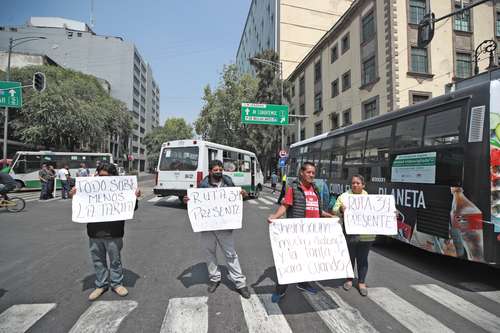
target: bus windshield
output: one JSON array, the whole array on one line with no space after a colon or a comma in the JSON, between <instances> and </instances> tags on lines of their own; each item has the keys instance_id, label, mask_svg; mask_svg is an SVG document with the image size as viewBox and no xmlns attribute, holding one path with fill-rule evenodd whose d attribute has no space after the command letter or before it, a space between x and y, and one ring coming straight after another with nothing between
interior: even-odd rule
<instances>
[{"instance_id":1,"label":"bus windshield","mask_svg":"<svg viewBox=\"0 0 500 333\"><path fill-rule=\"evenodd\" d=\"M175 148L164 148L161 156L159 168L160 171L196 171L198 164L199 147L177 147Z\"/></svg>"}]
</instances>

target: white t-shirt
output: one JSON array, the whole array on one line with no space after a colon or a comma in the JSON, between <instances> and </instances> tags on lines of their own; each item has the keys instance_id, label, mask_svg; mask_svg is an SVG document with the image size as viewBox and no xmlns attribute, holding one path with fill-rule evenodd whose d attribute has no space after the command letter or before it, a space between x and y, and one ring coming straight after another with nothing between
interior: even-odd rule
<instances>
[{"instance_id":1,"label":"white t-shirt","mask_svg":"<svg viewBox=\"0 0 500 333\"><path fill-rule=\"evenodd\" d=\"M63 168L57 171L58 178L61 180L67 180L67 176L69 173L67 169Z\"/></svg>"}]
</instances>

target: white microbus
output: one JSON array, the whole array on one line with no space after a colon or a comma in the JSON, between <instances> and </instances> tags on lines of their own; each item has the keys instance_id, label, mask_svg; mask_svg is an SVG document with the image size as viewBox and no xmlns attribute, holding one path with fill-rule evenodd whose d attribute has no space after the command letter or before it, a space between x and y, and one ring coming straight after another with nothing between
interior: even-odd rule
<instances>
[{"instance_id":1,"label":"white microbus","mask_svg":"<svg viewBox=\"0 0 500 333\"><path fill-rule=\"evenodd\" d=\"M80 167L80 163L85 163L91 174L95 173L96 166L97 162L113 163L113 159L112 154L108 153L62 152L42 151L18 151L13 158L13 163L9 174L15 179L17 185L17 189L25 188L41 189L38 173L42 164L53 165L55 169L63 168L66 163L69 167L70 174L75 178L76 172ZM60 188L60 182L57 180L57 187Z\"/></svg>"},{"instance_id":2,"label":"white microbus","mask_svg":"<svg viewBox=\"0 0 500 333\"><path fill-rule=\"evenodd\" d=\"M159 196L168 196L173 195L178 196L181 201L189 188L196 188L208 173L210 161L217 159L222 161L224 165L224 174L230 176L236 186L240 186L248 192L250 196L257 197L262 188L264 181L259 162L256 157L255 153L249 151L200 140L177 140L163 143L157 167L156 185L153 192Z\"/></svg>"}]
</instances>

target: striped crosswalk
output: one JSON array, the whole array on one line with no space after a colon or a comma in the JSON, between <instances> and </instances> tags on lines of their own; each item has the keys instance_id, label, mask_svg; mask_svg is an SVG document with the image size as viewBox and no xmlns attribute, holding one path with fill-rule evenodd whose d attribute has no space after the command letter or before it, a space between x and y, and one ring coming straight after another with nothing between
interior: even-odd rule
<instances>
[{"instance_id":1,"label":"striped crosswalk","mask_svg":"<svg viewBox=\"0 0 500 333\"><path fill-rule=\"evenodd\" d=\"M382 325L370 322L367 318L373 318L367 311L378 313L384 311L394 322L410 331L418 333L431 332L452 332L456 329L460 331L458 323L453 329L440 322L438 314L432 313L422 305L422 300L437 303L455 316L455 321L467 321L488 332L500 332L500 317L476 305L478 297L488 297L481 292L466 292L466 296L475 299L467 300L454 292L436 284L427 284L423 285L412 285L410 289L420 299L417 306L407 300L407 295L398 295L397 291L382 287L369 288L368 299L377 306L363 307L362 311L344 299L345 291L323 286L317 294L302 293L305 300L312 308L327 329L332 332L368 332L372 333L385 331L391 324ZM159 333L192 332L204 333L209 331L209 298L205 296L197 297L172 298L167 302ZM272 303L270 294L252 294L250 299L241 298L242 319L250 333L287 333L295 331L289 317L295 315L284 312L279 304ZM120 326L124 319L133 315L142 304L132 300L121 300L119 301L98 301L91 304L77 320L69 332L91 332L114 333L120 331ZM49 320L57 320L57 318L48 318L56 303L47 304L25 304L13 305L0 314L0 333L13 332L25 332L32 329L38 321Z\"/></svg>"}]
</instances>

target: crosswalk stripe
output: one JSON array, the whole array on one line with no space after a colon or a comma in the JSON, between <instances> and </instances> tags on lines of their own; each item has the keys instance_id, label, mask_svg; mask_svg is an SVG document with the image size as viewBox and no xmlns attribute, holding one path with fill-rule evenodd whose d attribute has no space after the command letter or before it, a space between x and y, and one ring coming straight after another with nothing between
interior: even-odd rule
<instances>
[{"instance_id":1,"label":"crosswalk stripe","mask_svg":"<svg viewBox=\"0 0 500 333\"><path fill-rule=\"evenodd\" d=\"M316 310L318 314L327 326L332 332L351 332L355 333L359 332L370 333L378 332L369 322L364 319L359 311L348 304L344 301L334 292L324 287L326 289L318 291L318 293L314 295L305 292L304 295L309 304Z\"/></svg>"},{"instance_id":2,"label":"crosswalk stripe","mask_svg":"<svg viewBox=\"0 0 500 333\"><path fill-rule=\"evenodd\" d=\"M387 288L369 288L368 297L398 321L405 327L412 332L421 333L431 333L438 332L442 333L447 332L454 332L433 317L427 314L400 297Z\"/></svg>"},{"instance_id":3,"label":"crosswalk stripe","mask_svg":"<svg viewBox=\"0 0 500 333\"><path fill-rule=\"evenodd\" d=\"M277 197L269 196L262 196L265 198L273 202L275 202L277 199Z\"/></svg>"},{"instance_id":4,"label":"crosswalk stripe","mask_svg":"<svg viewBox=\"0 0 500 333\"><path fill-rule=\"evenodd\" d=\"M273 205L273 202L266 199L262 197L258 197L260 198L256 199L263 203L269 205Z\"/></svg>"},{"instance_id":5,"label":"crosswalk stripe","mask_svg":"<svg viewBox=\"0 0 500 333\"><path fill-rule=\"evenodd\" d=\"M262 210L268 210L271 208L264 206L259 206L258 208Z\"/></svg>"},{"instance_id":6,"label":"crosswalk stripe","mask_svg":"<svg viewBox=\"0 0 500 333\"><path fill-rule=\"evenodd\" d=\"M411 286L428 297L443 305L453 311L487 331L492 332L500 332L500 318L490 313L443 288L433 284L428 284L426 285L415 285Z\"/></svg>"},{"instance_id":7,"label":"crosswalk stripe","mask_svg":"<svg viewBox=\"0 0 500 333\"><path fill-rule=\"evenodd\" d=\"M259 204L254 200L247 200L249 201L245 201L248 202L250 204L255 205Z\"/></svg>"},{"instance_id":8,"label":"crosswalk stripe","mask_svg":"<svg viewBox=\"0 0 500 333\"><path fill-rule=\"evenodd\" d=\"M208 297L189 297L187 298L176 298L170 299L164 319L161 328L160 333L188 333L192 332L201 333L208 331Z\"/></svg>"},{"instance_id":9,"label":"crosswalk stripe","mask_svg":"<svg viewBox=\"0 0 500 333\"><path fill-rule=\"evenodd\" d=\"M76 323L71 329L69 333L95 332L106 333L112 333L117 331L121 322L129 313L137 307L138 303L134 301L97 301L92 304L80 317Z\"/></svg>"},{"instance_id":10,"label":"crosswalk stripe","mask_svg":"<svg viewBox=\"0 0 500 333\"><path fill-rule=\"evenodd\" d=\"M52 303L45 304L24 304L14 305L10 307L2 313L0 315L0 333L21 333L27 331L32 326L41 318L50 311L56 307L56 304Z\"/></svg>"},{"instance_id":11,"label":"crosswalk stripe","mask_svg":"<svg viewBox=\"0 0 500 333\"><path fill-rule=\"evenodd\" d=\"M156 202L162 199L162 197L157 196L152 198L146 201L150 202Z\"/></svg>"},{"instance_id":12,"label":"crosswalk stripe","mask_svg":"<svg viewBox=\"0 0 500 333\"><path fill-rule=\"evenodd\" d=\"M256 295L252 294L249 300L241 297L241 302L245 318L249 333L259 333L263 332L276 333L287 333L292 331L285 317L284 317L278 304L271 301L271 294Z\"/></svg>"},{"instance_id":13,"label":"crosswalk stripe","mask_svg":"<svg viewBox=\"0 0 500 333\"><path fill-rule=\"evenodd\" d=\"M489 299L495 302L500 303L500 291L496 290L492 291L484 291L490 289L490 287L484 284L476 282L462 282L464 283L460 283L460 285L468 289Z\"/></svg>"}]
</instances>

